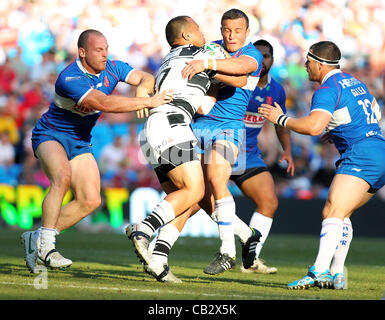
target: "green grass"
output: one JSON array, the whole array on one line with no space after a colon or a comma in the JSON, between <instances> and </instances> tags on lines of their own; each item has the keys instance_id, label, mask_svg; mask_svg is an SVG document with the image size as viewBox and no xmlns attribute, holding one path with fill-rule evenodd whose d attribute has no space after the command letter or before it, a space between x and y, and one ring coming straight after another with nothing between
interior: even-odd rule
<instances>
[{"instance_id":1,"label":"green grass","mask_svg":"<svg viewBox=\"0 0 385 320\"><path fill-rule=\"evenodd\" d=\"M272 275L243 274L239 271L240 259L238 256L237 268L217 276L208 276L202 271L219 247L219 240L211 238L182 238L177 241L170 256L170 265L174 273L183 280L183 284L168 284L160 283L143 272L132 249L132 245L123 234L103 233L86 233L73 230L69 230L58 237L57 247L63 255L74 261L72 267L66 270L48 271L48 289L36 289L34 283L40 278L28 272L23 259L24 252L19 240L21 230L0 229L0 300L48 299L52 300L75 299L98 300L102 299L155 300L310 300L376 300L384 298L385 284L385 238L355 238L352 243L346 266L348 270L348 290L340 291L314 288L300 291L292 291L285 288L288 283L301 277L306 273L307 267L314 262L318 249L318 236L270 235L261 256L271 265L278 267L278 274Z\"/></svg>"}]
</instances>

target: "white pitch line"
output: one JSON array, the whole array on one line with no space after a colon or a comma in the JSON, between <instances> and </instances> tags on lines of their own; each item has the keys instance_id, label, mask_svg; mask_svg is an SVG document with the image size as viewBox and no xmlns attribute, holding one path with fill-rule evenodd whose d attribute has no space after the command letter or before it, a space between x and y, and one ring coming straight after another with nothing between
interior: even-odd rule
<instances>
[{"instance_id":1,"label":"white pitch line","mask_svg":"<svg viewBox=\"0 0 385 320\"><path fill-rule=\"evenodd\" d=\"M174 294L183 295L191 294L191 292L177 292L168 290L150 289L123 288L113 287L107 287L87 286L83 286L67 284L51 284L47 286L50 287L62 288L85 289L99 290L122 291L142 292L147 293L170 293ZM256 296L232 295L222 295L216 294L200 293L200 295L208 297L222 297L224 296L229 298L233 298L254 299L275 299L264 296ZM27 286L34 286L34 283L28 283L4 282L0 282L0 285L4 285ZM44 289L38 289L41 290L46 290Z\"/></svg>"}]
</instances>

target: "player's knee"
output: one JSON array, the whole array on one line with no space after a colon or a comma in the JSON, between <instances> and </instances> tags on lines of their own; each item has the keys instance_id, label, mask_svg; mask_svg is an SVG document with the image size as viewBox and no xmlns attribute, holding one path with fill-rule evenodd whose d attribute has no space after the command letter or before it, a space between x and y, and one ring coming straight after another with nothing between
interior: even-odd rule
<instances>
[{"instance_id":1,"label":"player's knee","mask_svg":"<svg viewBox=\"0 0 385 320\"><path fill-rule=\"evenodd\" d=\"M226 188L227 188L227 184L225 180L219 175L214 175L208 178L209 182L213 190L220 190Z\"/></svg>"},{"instance_id":2,"label":"player's knee","mask_svg":"<svg viewBox=\"0 0 385 320\"><path fill-rule=\"evenodd\" d=\"M92 212L98 208L101 204L101 200L100 196L94 196L92 197L88 197L82 200L81 203L83 210L86 215Z\"/></svg>"},{"instance_id":3,"label":"player's knee","mask_svg":"<svg viewBox=\"0 0 385 320\"><path fill-rule=\"evenodd\" d=\"M273 216L278 207L278 199L275 195L269 198L269 202L268 207L269 205L269 210Z\"/></svg>"},{"instance_id":4,"label":"player's knee","mask_svg":"<svg viewBox=\"0 0 385 320\"><path fill-rule=\"evenodd\" d=\"M203 199L205 195L205 191L204 188L205 190L204 186L196 189L196 193L197 203Z\"/></svg>"},{"instance_id":5,"label":"player's knee","mask_svg":"<svg viewBox=\"0 0 385 320\"><path fill-rule=\"evenodd\" d=\"M60 188L66 190L70 187L71 181L71 175L68 173L63 173L56 177L55 177L51 183L52 187L55 187Z\"/></svg>"},{"instance_id":6,"label":"player's knee","mask_svg":"<svg viewBox=\"0 0 385 320\"><path fill-rule=\"evenodd\" d=\"M188 191L191 196L191 198L192 202L197 203L201 201L204 198L205 192L204 184L203 183L201 184L194 184L188 187Z\"/></svg>"},{"instance_id":7,"label":"player's knee","mask_svg":"<svg viewBox=\"0 0 385 320\"><path fill-rule=\"evenodd\" d=\"M339 203L328 198L325 203L322 213L323 219L330 218L338 218L343 219L345 216L345 211L346 211L343 204L341 203L340 205Z\"/></svg>"}]
</instances>

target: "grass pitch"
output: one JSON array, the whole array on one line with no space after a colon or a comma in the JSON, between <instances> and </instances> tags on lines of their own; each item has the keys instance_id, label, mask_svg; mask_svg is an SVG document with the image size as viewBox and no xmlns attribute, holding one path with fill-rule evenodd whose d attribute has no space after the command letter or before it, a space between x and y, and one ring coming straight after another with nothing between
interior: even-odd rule
<instances>
[{"instance_id":1,"label":"grass pitch","mask_svg":"<svg viewBox=\"0 0 385 320\"><path fill-rule=\"evenodd\" d=\"M203 273L203 269L211 260L219 247L219 240L212 238L180 238L173 248L169 261L174 274L183 280L183 284L164 284L145 274L133 251L131 243L124 234L102 233L86 233L74 230L69 230L58 237L57 247L64 256L73 260L73 266L66 270L48 271L44 288L44 283L39 280L42 273L36 274L29 273L23 260L24 252L19 240L22 230L0 229L0 300L157 300L292 300L384 300L385 288L385 238L354 238L346 264L348 272L348 290L332 290L315 288L292 291L287 289L287 284L305 275L308 266L314 262L318 249L318 236L281 235L271 234L260 256L269 264L278 267L278 273L273 275L244 274L240 272L240 246L238 245L237 267L218 276L210 276Z\"/></svg>"}]
</instances>

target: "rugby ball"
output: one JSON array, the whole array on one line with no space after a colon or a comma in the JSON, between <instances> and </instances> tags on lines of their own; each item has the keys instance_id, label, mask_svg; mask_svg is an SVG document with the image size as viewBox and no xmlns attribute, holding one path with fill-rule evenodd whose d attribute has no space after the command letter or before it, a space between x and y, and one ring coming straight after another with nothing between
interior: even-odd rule
<instances>
[{"instance_id":1,"label":"rugby ball","mask_svg":"<svg viewBox=\"0 0 385 320\"><path fill-rule=\"evenodd\" d=\"M220 45L216 43L212 42L210 43L208 43L204 44L203 49L214 59L222 59L229 58L231 57L229 53Z\"/></svg>"}]
</instances>

